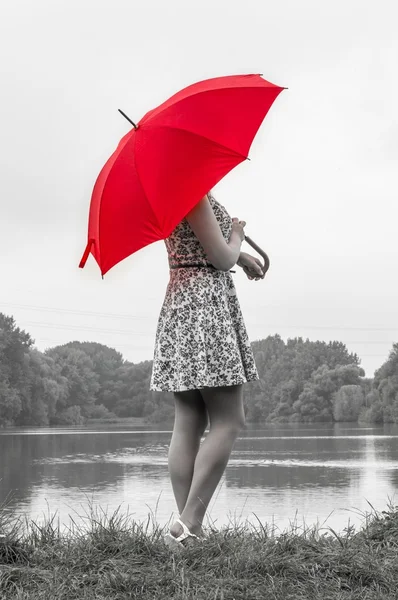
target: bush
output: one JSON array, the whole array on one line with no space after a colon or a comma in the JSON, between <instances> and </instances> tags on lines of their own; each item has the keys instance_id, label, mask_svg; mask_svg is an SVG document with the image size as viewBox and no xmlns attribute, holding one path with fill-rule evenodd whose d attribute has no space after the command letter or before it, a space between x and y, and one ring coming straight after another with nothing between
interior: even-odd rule
<instances>
[{"instance_id":1,"label":"bush","mask_svg":"<svg viewBox=\"0 0 398 600\"><path fill-rule=\"evenodd\" d=\"M80 425L84 424L84 418L81 413L81 407L75 405L70 407L58 414L54 420L53 424L58 425Z\"/></svg>"}]
</instances>

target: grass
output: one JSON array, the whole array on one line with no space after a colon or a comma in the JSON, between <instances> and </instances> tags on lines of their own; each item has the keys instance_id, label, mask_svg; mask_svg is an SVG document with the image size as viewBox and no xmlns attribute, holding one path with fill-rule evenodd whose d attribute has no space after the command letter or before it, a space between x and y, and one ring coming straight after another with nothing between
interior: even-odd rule
<instances>
[{"instance_id":1,"label":"grass","mask_svg":"<svg viewBox=\"0 0 398 600\"><path fill-rule=\"evenodd\" d=\"M379 513L371 506L371 512L364 514L361 528L357 531L350 525L340 534L329 528L322 532L318 526L308 527L295 524L278 536L265 524L234 523L217 531L213 526L208 527L208 536L201 546L190 547L182 554L174 555L164 544L162 538L166 528L160 527L151 513L145 523L138 523L118 510L110 515L92 508L78 523L71 517L70 528L62 531L55 517L48 517L43 524L12 518L5 508L0 509L0 529L7 534L0 544L0 598L8 600L75 600L169 599L188 600L381 600L398 598L398 509L389 503L387 510Z\"/></svg>"}]
</instances>

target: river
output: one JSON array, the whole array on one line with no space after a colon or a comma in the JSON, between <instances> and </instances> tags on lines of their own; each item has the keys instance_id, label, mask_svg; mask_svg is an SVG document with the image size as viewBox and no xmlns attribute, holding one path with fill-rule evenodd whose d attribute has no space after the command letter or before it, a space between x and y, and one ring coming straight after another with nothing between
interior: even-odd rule
<instances>
[{"instance_id":1,"label":"river","mask_svg":"<svg viewBox=\"0 0 398 600\"><path fill-rule=\"evenodd\" d=\"M377 510L385 510L389 497L394 505L398 485L398 425L362 426L350 423L308 425L271 425L249 424L237 440L229 464L210 504L209 517L214 526L246 522L268 524L274 527L276 535L294 523L300 529L316 524L323 529L329 526L341 531L350 523L359 528L363 519L362 513L371 511L369 503ZM12 514L40 521L54 514L61 525L68 526L71 515L75 521L86 518L90 505L109 515L119 507L122 512L143 523L151 513L159 524L165 524L176 509L167 470L167 452L172 430L170 426L136 427L23 428L0 430L0 503Z\"/></svg>"}]
</instances>

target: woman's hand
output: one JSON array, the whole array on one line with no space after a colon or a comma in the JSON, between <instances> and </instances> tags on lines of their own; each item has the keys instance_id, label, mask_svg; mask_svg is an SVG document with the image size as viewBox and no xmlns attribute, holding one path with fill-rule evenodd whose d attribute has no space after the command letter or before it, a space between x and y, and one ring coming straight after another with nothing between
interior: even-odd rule
<instances>
[{"instance_id":1,"label":"woman's hand","mask_svg":"<svg viewBox=\"0 0 398 600\"><path fill-rule=\"evenodd\" d=\"M239 258L237 262L238 266L242 267L248 279L257 281L264 278L265 276L262 269L262 263L258 258L254 257L247 253L241 251Z\"/></svg>"},{"instance_id":2,"label":"woman's hand","mask_svg":"<svg viewBox=\"0 0 398 600\"><path fill-rule=\"evenodd\" d=\"M241 221L240 222L238 218L232 218L232 225L231 234L233 231L237 232L241 240L242 241L243 241L245 237L244 230L246 223L245 221Z\"/></svg>"}]
</instances>

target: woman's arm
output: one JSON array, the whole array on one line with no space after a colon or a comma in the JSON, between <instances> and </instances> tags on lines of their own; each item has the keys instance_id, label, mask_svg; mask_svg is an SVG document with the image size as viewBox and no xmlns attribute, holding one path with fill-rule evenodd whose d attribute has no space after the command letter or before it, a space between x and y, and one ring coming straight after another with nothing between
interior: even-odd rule
<instances>
[{"instance_id":1,"label":"woman's arm","mask_svg":"<svg viewBox=\"0 0 398 600\"><path fill-rule=\"evenodd\" d=\"M265 272L263 272L263 265L259 259L249 254L241 251L238 260L237 265L241 267L249 279L254 279L256 280L263 279L265 275Z\"/></svg>"},{"instance_id":2,"label":"woman's arm","mask_svg":"<svg viewBox=\"0 0 398 600\"><path fill-rule=\"evenodd\" d=\"M246 254L241 252L240 253L238 259L236 263L236 265L242 268L243 268L243 265L241 261L242 257L242 254Z\"/></svg>"},{"instance_id":3,"label":"woman's arm","mask_svg":"<svg viewBox=\"0 0 398 600\"><path fill-rule=\"evenodd\" d=\"M206 194L202 199L190 212L186 217L189 224L202 246L210 263L219 270L227 271L236 264L239 257L241 245L244 238L244 225L240 224L236 218L233 221L231 234L228 242L225 241L218 223Z\"/></svg>"}]
</instances>

